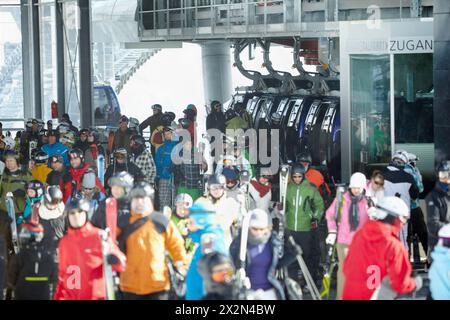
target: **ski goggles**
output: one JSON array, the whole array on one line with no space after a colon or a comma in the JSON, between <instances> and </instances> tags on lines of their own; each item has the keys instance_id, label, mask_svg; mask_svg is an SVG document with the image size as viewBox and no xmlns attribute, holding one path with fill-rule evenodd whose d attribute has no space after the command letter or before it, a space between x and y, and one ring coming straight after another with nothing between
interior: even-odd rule
<instances>
[{"instance_id":1,"label":"ski goggles","mask_svg":"<svg viewBox=\"0 0 450 320\"><path fill-rule=\"evenodd\" d=\"M224 282L230 282L232 279L233 275L233 271L228 269L229 270L219 270L212 273L211 276L212 280L215 282L223 283Z\"/></svg>"},{"instance_id":2,"label":"ski goggles","mask_svg":"<svg viewBox=\"0 0 450 320\"><path fill-rule=\"evenodd\" d=\"M222 185L212 185L208 188L212 191L215 191L224 189L224 186Z\"/></svg>"}]
</instances>

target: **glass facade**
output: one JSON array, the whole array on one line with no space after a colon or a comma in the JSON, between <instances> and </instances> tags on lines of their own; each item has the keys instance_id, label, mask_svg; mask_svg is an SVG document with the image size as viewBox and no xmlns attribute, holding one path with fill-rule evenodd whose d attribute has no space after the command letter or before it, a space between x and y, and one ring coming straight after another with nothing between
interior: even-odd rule
<instances>
[{"instance_id":1,"label":"glass facade","mask_svg":"<svg viewBox=\"0 0 450 320\"><path fill-rule=\"evenodd\" d=\"M390 59L389 55L351 55L350 59L351 89L351 135L352 157L352 172L359 171L366 173L370 167L388 163L391 155L391 132L390 125L391 121L390 106Z\"/></svg>"},{"instance_id":2,"label":"glass facade","mask_svg":"<svg viewBox=\"0 0 450 320\"><path fill-rule=\"evenodd\" d=\"M23 81L22 58L21 14L19 1L0 1L0 94L0 118L3 124L3 131L15 128L23 128L24 109L23 106ZM4 121L4 119L17 119L20 121Z\"/></svg>"}]
</instances>

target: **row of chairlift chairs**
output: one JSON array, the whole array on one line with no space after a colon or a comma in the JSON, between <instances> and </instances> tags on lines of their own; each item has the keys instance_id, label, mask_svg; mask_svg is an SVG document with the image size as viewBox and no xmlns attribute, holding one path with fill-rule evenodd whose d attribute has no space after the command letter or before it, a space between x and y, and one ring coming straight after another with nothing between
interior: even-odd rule
<instances>
[{"instance_id":1,"label":"row of chairlift chairs","mask_svg":"<svg viewBox=\"0 0 450 320\"><path fill-rule=\"evenodd\" d=\"M287 163L294 162L298 154L306 151L310 152L313 162L313 166L322 171L332 184L341 182L340 104L339 91L340 86L339 75L330 68L331 72L325 75L319 73L311 74L304 70L300 58L300 39L294 39L294 65L299 72L300 76L292 76L291 74L273 69L269 56L270 48L270 41L255 40L263 48L264 56L264 66L270 72L266 76L256 71L246 70L243 66L240 57L241 52L251 43L247 40L236 40L234 53L235 65L242 74L254 82L250 87L238 88L228 108L232 108L236 102L243 103L247 111L252 117L254 130L280 128L280 140L279 145L280 163ZM273 118L278 119L279 125L273 123ZM273 113L278 113L278 117L272 117Z\"/></svg>"}]
</instances>

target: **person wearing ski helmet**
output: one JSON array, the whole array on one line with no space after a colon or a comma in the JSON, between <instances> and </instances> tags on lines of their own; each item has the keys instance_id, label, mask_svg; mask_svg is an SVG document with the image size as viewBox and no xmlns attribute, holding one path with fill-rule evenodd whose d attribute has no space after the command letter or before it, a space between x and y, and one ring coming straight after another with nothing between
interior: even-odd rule
<instances>
[{"instance_id":1,"label":"person wearing ski helmet","mask_svg":"<svg viewBox=\"0 0 450 320\"><path fill-rule=\"evenodd\" d=\"M35 165L32 169L31 172L33 176L36 180L38 180L43 183L46 183L48 175L52 172L52 169L48 167L48 162L49 156L43 151L38 151L34 156Z\"/></svg>"},{"instance_id":2,"label":"person wearing ski helmet","mask_svg":"<svg viewBox=\"0 0 450 320\"><path fill-rule=\"evenodd\" d=\"M363 227L366 222L370 219L368 214L369 206L368 200L365 195L365 188L367 184L367 180L364 174L356 171L351 177L349 186L347 191L341 195L341 199L335 198L326 212L326 217L328 229L328 235L325 240L325 243L330 246L334 246L336 243L336 248L338 256L339 264L337 276L337 290L336 299L339 300L342 298L343 286L345 282L343 271L343 264L349 247L356 232ZM337 209L337 203L341 205Z\"/></svg>"},{"instance_id":3,"label":"person wearing ski helmet","mask_svg":"<svg viewBox=\"0 0 450 320\"><path fill-rule=\"evenodd\" d=\"M202 256L198 264L199 271L202 277L204 285L205 294L202 300L232 300L234 297L234 287L235 289L234 281L235 269L229 256L226 255L219 252L212 252Z\"/></svg>"},{"instance_id":4,"label":"person wearing ski helmet","mask_svg":"<svg viewBox=\"0 0 450 320\"><path fill-rule=\"evenodd\" d=\"M34 205L38 207L43 199L44 187L43 183L37 180L33 180L26 183L26 206L22 215L17 218L17 224L21 224L30 218L31 218L32 213Z\"/></svg>"},{"instance_id":5,"label":"person wearing ski helmet","mask_svg":"<svg viewBox=\"0 0 450 320\"><path fill-rule=\"evenodd\" d=\"M239 197L242 193L241 189L240 188L240 175L238 170L234 168L230 168L226 167L223 170L222 174L225 178L226 179L225 190L226 195L228 198L232 198L237 201L239 201Z\"/></svg>"},{"instance_id":6,"label":"person wearing ski helmet","mask_svg":"<svg viewBox=\"0 0 450 320\"><path fill-rule=\"evenodd\" d=\"M110 249L107 255L107 261L103 260L102 241L99 235L100 230L92 225L88 220L88 212L91 210L89 201L85 199L74 199L67 203L65 210L68 218L68 233L60 240L58 249L59 255L59 272L58 281L54 298L56 300L106 300L106 295L105 276L103 272L103 263L107 263L111 265L113 271L120 272L124 271L126 263L126 257L119 249L115 243L109 237L108 244ZM76 279L78 285L74 285L74 271L80 276Z\"/></svg>"},{"instance_id":7,"label":"person wearing ski helmet","mask_svg":"<svg viewBox=\"0 0 450 320\"><path fill-rule=\"evenodd\" d=\"M193 147L192 141L188 140L184 140L175 147L174 153L178 155L181 161L173 165L174 182L177 194L183 193L187 193L192 197L194 201L198 199L203 191L201 188L201 184L203 177L201 174L203 168L204 173L207 169L206 159L201 158L202 162L201 164L196 163L198 159L197 149Z\"/></svg>"},{"instance_id":8,"label":"person wearing ski helmet","mask_svg":"<svg viewBox=\"0 0 450 320\"><path fill-rule=\"evenodd\" d=\"M133 117L130 117L129 120L129 128L133 133L134 134L139 134L139 120Z\"/></svg>"},{"instance_id":9,"label":"person wearing ski helmet","mask_svg":"<svg viewBox=\"0 0 450 320\"><path fill-rule=\"evenodd\" d=\"M411 244L413 244L413 251L414 249L414 243L417 236L418 243L420 242L425 253L427 256L428 246L428 233L424 215L420 206L420 201L419 197L416 198L411 198L410 206L411 208L411 213L409 222L408 227L408 233L407 237L408 241L408 248L411 248ZM414 154L407 152L408 162L405 166L404 171L408 173L413 176L415 181L418 188L419 193L422 193L424 191L424 187L421 173L417 165L419 158ZM421 261L414 261L419 263Z\"/></svg>"},{"instance_id":10,"label":"person wearing ski helmet","mask_svg":"<svg viewBox=\"0 0 450 320\"><path fill-rule=\"evenodd\" d=\"M96 184L97 177L95 172L92 168L88 168L84 173L81 179L81 189L79 190L72 196L68 200L69 203L72 197L84 198L86 200L90 202L90 206L91 210L88 213L88 219L90 220L93 214L98 208L100 203L104 202L106 198L105 194L102 192L100 190Z\"/></svg>"},{"instance_id":11,"label":"person wearing ski helmet","mask_svg":"<svg viewBox=\"0 0 450 320\"><path fill-rule=\"evenodd\" d=\"M142 176L142 181L143 181L151 185L155 185L156 171L156 167L153 156L147 149L145 145L145 139L140 135L133 135L130 140L130 145L131 153L130 161L136 165L140 169Z\"/></svg>"},{"instance_id":12,"label":"person wearing ski helmet","mask_svg":"<svg viewBox=\"0 0 450 320\"><path fill-rule=\"evenodd\" d=\"M225 123L227 131L228 130L238 130L240 129L245 131L245 130L249 128L249 126L248 122L241 117L236 111L236 105L242 104L239 102L237 102L234 107L228 109L225 113L226 123ZM237 109L241 108L238 105Z\"/></svg>"},{"instance_id":13,"label":"person wearing ski helmet","mask_svg":"<svg viewBox=\"0 0 450 320\"><path fill-rule=\"evenodd\" d=\"M295 242L300 245L303 250L303 257L315 282L319 282L318 268L320 257L320 252L318 232L318 222L321 218L324 211L324 203L317 187L305 178L306 170L304 166L300 164L296 164L292 167L291 174L291 182L288 183L286 194L286 206L283 211L285 216L286 239L292 236ZM294 279L298 277L299 268L297 264L293 264L287 269Z\"/></svg>"},{"instance_id":14,"label":"person wearing ski helmet","mask_svg":"<svg viewBox=\"0 0 450 320\"><path fill-rule=\"evenodd\" d=\"M325 181L325 179L321 172L311 167L312 163L312 158L310 152L304 152L299 154L296 158L296 162L301 164L305 167L306 173L306 178L317 187L327 206L329 204L328 200L330 200L331 195L331 191L328 185Z\"/></svg>"},{"instance_id":15,"label":"person wearing ski helmet","mask_svg":"<svg viewBox=\"0 0 450 320\"><path fill-rule=\"evenodd\" d=\"M53 252L44 246L43 239L45 230L43 226L36 222L28 222L22 225L19 235L21 246L21 250L17 255L13 255L10 262L7 282L9 287L14 293L14 300L51 300L51 294L53 286L56 282L57 278L58 269Z\"/></svg>"},{"instance_id":16,"label":"person wearing ski helmet","mask_svg":"<svg viewBox=\"0 0 450 320\"><path fill-rule=\"evenodd\" d=\"M30 145L32 142L37 144L39 140L39 125L37 119L32 119L30 123L29 124L30 127L27 126L27 130L21 135L20 148L20 154L22 155L23 159L23 163L27 163L30 159Z\"/></svg>"},{"instance_id":17,"label":"person wearing ski helmet","mask_svg":"<svg viewBox=\"0 0 450 320\"><path fill-rule=\"evenodd\" d=\"M385 192L385 196L396 196L401 198L410 209L411 199L417 199L419 196L419 188L413 176L405 171L405 167L408 162L408 154L405 150L400 150L395 152L390 163L383 171L383 175L385 179L384 188ZM408 225L405 225L400 234L400 238L406 247L408 246L407 241Z\"/></svg>"},{"instance_id":18,"label":"person wearing ski helmet","mask_svg":"<svg viewBox=\"0 0 450 320\"><path fill-rule=\"evenodd\" d=\"M69 148L60 142L57 141L58 137L58 133L55 131L49 131L48 134L48 144L43 145L41 149L42 149L42 151L46 152L50 159L53 156L58 155L62 156L64 161L64 165L69 168L70 164L68 156Z\"/></svg>"},{"instance_id":19,"label":"person wearing ski helmet","mask_svg":"<svg viewBox=\"0 0 450 320\"><path fill-rule=\"evenodd\" d=\"M153 203L156 191L148 184L140 182L130 191L131 205L131 216L129 220L129 225L140 222L141 226L130 233L126 231L127 227L119 229L119 242L127 255L128 266L126 270L120 274L120 286L124 300L167 300L170 287L170 282L165 256L167 250L179 272L184 274L187 266L187 257L182 238L175 226L169 219L160 213L154 211Z\"/></svg>"},{"instance_id":20,"label":"person wearing ski helmet","mask_svg":"<svg viewBox=\"0 0 450 320\"><path fill-rule=\"evenodd\" d=\"M420 290L423 281L420 277L412 278L412 268L407 250L398 236L400 231L409 218L409 207L400 197L386 196L370 212L371 219L355 233L352 241L349 247L347 256L344 262L343 269L345 280L342 299L347 300L392 299L398 294L405 294Z\"/></svg>"},{"instance_id":21,"label":"person wearing ski helmet","mask_svg":"<svg viewBox=\"0 0 450 320\"><path fill-rule=\"evenodd\" d=\"M236 224L239 220L239 215L241 211L241 206L235 199L227 197L225 190L226 178L222 175L211 175L207 182L208 194L199 198L196 202L207 205L212 205L216 213L215 215L216 223L220 225L225 232L224 238L226 247L229 248L233 238L231 230L232 226Z\"/></svg>"},{"instance_id":22,"label":"person wearing ski helmet","mask_svg":"<svg viewBox=\"0 0 450 320\"><path fill-rule=\"evenodd\" d=\"M257 167L256 172L256 177L251 179L249 186L250 209L261 209L269 213L270 202L272 197L272 185L270 181L272 177L269 173L264 171L265 169L261 167Z\"/></svg>"},{"instance_id":23,"label":"person wearing ski helmet","mask_svg":"<svg viewBox=\"0 0 450 320\"><path fill-rule=\"evenodd\" d=\"M127 225L130 218L130 201L129 196L130 192L134 185L134 179L128 172L123 171L115 174L108 180L108 184L110 189L110 196L117 200L117 225L120 229ZM91 223L95 226L101 229L106 229L106 204L104 201L99 203L99 205L97 209L94 213L91 219Z\"/></svg>"},{"instance_id":24,"label":"person wearing ski helmet","mask_svg":"<svg viewBox=\"0 0 450 320\"><path fill-rule=\"evenodd\" d=\"M246 253L245 270L251 285L251 294L258 297L257 300L284 300L286 299L282 284L279 279L275 276L278 270L288 266L295 261L295 257L290 250L284 250L284 253L280 260L280 252L284 246L279 237L272 230L272 219L266 210L259 209L254 209L248 212L250 216ZM236 267L241 268L241 263L239 255L241 244L241 233L233 241L230 247L230 254ZM288 244L285 249L290 249ZM241 229L240 233L244 232Z\"/></svg>"},{"instance_id":25,"label":"person wearing ski helmet","mask_svg":"<svg viewBox=\"0 0 450 320\"><path fill-rule=\"evenodd\" d=\"M246 124L242 129L248 129L252 127L252 118L250 114L246 111L246 108L244 104L240 102L236 102L234 106L233 107L237 115L242 119L243 119Z\"/></svg>"},{"instance_id":26,"label":"person wearing ski helmet","mask_svg":"<svg viewBox=\"0 0 450 320\"><path fill-rule=\"evenodd\" d=\"M119 128L114 134L114 138L112 148L112 150L115 150L119 148L125 148L128 152L132 151L130 149L130 140L131 136L135 133L130 129L128 128L129 120L125 115L122 115L119 120Z\"/></svg>"},{"instance_id":27,"label":"person wearing ski helmet","mask_svg":"<svg viewBox=\"0 0 450 320\"><path fill-rule=\"evenodd\" d=\"M450 229L450 224L446 224L439 230L438 235L439 238L438 243L431 254L433 261L429 270L428 276L430 280L430 288L431 298L435 300L450 300Z\"/></svg>"},{"instance_id":28,"label":"person wearing ski helmet","mask_svg":"<svg viewBox=\"0 0 450 320\"><path fill-rule=\"evenodd\" d=\"M209 250L220 252L224 254L228 253L227 247L224 240L224 229L217 223L215 207L208 203L203 203L198 200L190 207L189 212L188 226L190 233L189 237L197 246L193 255L186 277L186 300L199 300L203 298L205 294L204 290L203 281L198 268L198 263L203 255ZM205 241L205 239L209 239L212 241Z\"/></svg>"},{"instance_id":29,"label":"person wearing ski helmet","mask_svg":"<svg viewBox=\"0 0 450 320\"><path fill-rule=\"evenodd\" d=\"M125 148L120 148L114 151L114 163L108 167L105 173L104 177L105 185L108 186L108 181L115 173L122 172L128 172L133 178L136 182L144 180L144 176L140 168L128 158L128 154ZM109 194L109 188L105 188L107 191Z\"/></svg>"},{"instance_id":30,"label":"person wearing ski helmet","mask_svg":"<svg viewBox=\"0 0 450 320\"><path fill-rule=\"evenodd\" d=\"M159 104L153 104L152 107L153 115L149 117L145 120L139 125L139 131L140 135L142 135L144 130L149 127L150 127L150 136L151 138L158 127L163 126L162 120L161 119L163 115L162 108L163 107ZM154 147L152 143L151 149L151 153L154 158L155 156L155 145Z\"/></svg>"},{"instance_id":31,"label":"person wearing ski helmet","mask_svg":"<svg viewBox=\"0 0 450 320\"><path fill-rule=\"evenodd\" d=\"M48 175L46 181L47 185L55 185L60 187L61 189L64 185L63 181L63 177L66 173L66 168L64 165L64 160L62 156L58 155L54 155L50 157L49 158L50 163L50 167L52 170Z\"/></svg>"},{"instance_id":32,"label":"person wearing ski helmet","mask_svg":"<svg viewBox=\"0 0 450 320\"><path fill-rule=\"evenodd\" d=\"M71 195L72 197L76 192L81 191L82 185L82 178L86 171L91 168L89 166L85 161L84 154L81 150L77 149L72 149L69 153L70 163L70 167L67 171L63 179L64 183L63 189L64 199L65 204ZM99 189L104 194L104 189L98 177L95 177L95 184Z\"/></svg>"},{"instance_id":33,"label":"person wearing ski helmet","mask_svg":"<svg viewBox=\"0 0 450 320\"><path fill-rule=\"evenodd\" d=\"M427 212L428 242L429 247L428 250L428 260L430 264L433 261L430 255L437 243L439 238L438 233L441 228L450 222L450 199L449 184L450 186L450 161L444 160L437 166L436 171L437 181L432 191L426 196L425 200Z\"/></svg>"},{"instance_id":34,"label":"person wearing ski helmet","mask_svg":"<svg viewBox=\"0 0 450 320\"><path fill-rule=\"evenodd\" d=\"M89 129L83 128L85 129L81 129L78 134L78 139L74 145L73 146L74 149L79 149L83 151L84 154L89 147L88 137L89 135Z\"/></svg>"},{"instance_id":35,"label":"person wearing ski helmet","mask_svg":"<svg viewBox=\"0 0 450 320\"><path fill-rule=\"evenodd\" d=\"M189 215L189 209L193 204L193 199L189 194L185 193L179 193L175 199L175 207L170 217L171 221L174 223L184 240L185 247L186 251L189 256L193 253L194 248L194 244L190 238L188 237L189 233L188 227L187 227Z\"/></svg>"},{"instance_id":36,"label":"person wearing ski helmet","mask_svg":"<svg viewBox=\"0 0 450 320\"><path fill-rule=\"evenodd\" d=\"M87 139L88 146L89 146L84 153L85 157L85 162L89 164L89 166L95 170L97 173L98 171L98 165L97 160L100 155L104 156L102 157L106 157L106 155L105 150L100 141L100 135L98 131L96 130L90 130Z\"/></svg>"},{"instance_id":37,"label":"person wearing ski helmet","mask_svg":"<svg viewBox=\"0 0 450 320\"><path fill-rule=\"evenodd\" d=\"M63 201L63 193L58 186L53 185L45 188L43 200L39 208L39 220L44 228L44 237L42 241L43 245L50 250L52 250L56 256L56 251L60 239L64 236L66 229L66 219L64 212L65 207Z\"/></svg>"}]
</instances>

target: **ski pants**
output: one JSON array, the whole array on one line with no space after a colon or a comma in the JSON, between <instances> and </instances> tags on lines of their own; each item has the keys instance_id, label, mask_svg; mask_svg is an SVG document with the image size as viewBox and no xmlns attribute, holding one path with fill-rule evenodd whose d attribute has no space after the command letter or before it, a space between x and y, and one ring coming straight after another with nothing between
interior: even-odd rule
<instances>
[{"instance_id":1,"label":"ski pants","mask_svg":"<svg viewBox=\"0 0 450 320\"><path fill-rule=\"evenodd\" d=\"M318 270L320 258L319 235L318 230L302 232L298 231L286 230L286 234L285 239L289 239L289 236L292 236L294 240L301 248L303 252L303 258L312 277L315 282L322 280L318 276ZM294 279L298 279L299 277L300 266L296 263L292 263L288 268L288 273L290 277Z\"/></svg>"},{"instance_id":2,"label":"ski pants","mask_svg":"<svg viewBox=\"0 0 450 320\"><path fill-rule=\"evenodd\" d=\"M159 193L159 207L162 212L162 210L165 206L172 207L172 197L173 187L174 187L171 180L169 179L159 179L159 183L158 187Z\"/></svg>"},{"instance_id":3,"label":"ski pants","mask_svg":"<svg viewBox=\"0 0 450 320\"><path fill-rule=\"evenodd\" d=\"M348 245L337 243L336 245L336 249L338 257L339 263L337 273L337 287L336 300L341 300L342 298L343 291L345 280L345 276L343 272L343 267L345 258L348 253L349 247Z\"/></svg>"},{"instance_id":4,"label":"ski pants","mask_svg":"<svg viewBox=\"0 0 450 320\"><path fill-rule=\"evenodd\" d=\"M425 254L427 254L428 246L428 232L423 213L420 207L414 209L412 208L409 222L408 237L412 242L412 238L416 233L424 250Z\"/></svg>"},{"instance_id":5,"label":"ski pants","mask_svg":"<svg viewBox=\"0 0 450 320\"><path fill-rule=\"evenodd\" d=\"M122 293L122 299L125 300L168 300L169 295L169 291L159 291L161 292L157 292L146 295L139 295L131 293L125 292Z\"/></svg>"}]
</instances>

